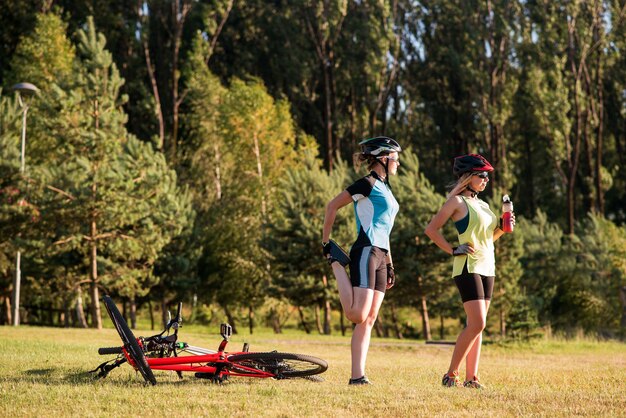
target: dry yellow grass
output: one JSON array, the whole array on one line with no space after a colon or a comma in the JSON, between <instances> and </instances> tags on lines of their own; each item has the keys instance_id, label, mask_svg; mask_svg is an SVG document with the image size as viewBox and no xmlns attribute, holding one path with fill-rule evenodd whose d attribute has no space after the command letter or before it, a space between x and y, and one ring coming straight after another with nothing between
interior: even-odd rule
<instances>
[{"instance_id":1,"label":"dry yellow grass","mask_svg":"<svg viewBox=\"0 0 626 418\"><path fill-rule=\"evenodd\" d=\"M231 351L239 350L244 340L250 342L252 351L274 350L314 355L329 361L329 370L323 375L325 382L319 383L302 380L270 380L235 378L225 385L214 385L187 375L181 382L172 372L155 372L159 384L154 387L145 386L139 376L126 365L114 371L107 379L96 381L84 373L104 361L96 352L98 347L116 345L118 338L113 330L87 330L20 327L0 327L0 416L150 416L154 415L197 416L327 416L340 417L367 416L438 416L450 414L466 416L569 416L573 415L602 416L626 416L626 345L615 342L544 342L523 346L486 345L483 349L481 376L487 388L480 391L461 388L442 388L440 379L448 364L452 347L424 345L423 341L373 340L368 363L368 374L374 385L366 387L349 387L349 337L327 337L299 334L275 335L267 333L251 336L234 336L230 346ZM193 345L216 348L220 337L182 329L182 339ZM151 332L137 332L147 336Z\"/></svg>"}]
</instances>

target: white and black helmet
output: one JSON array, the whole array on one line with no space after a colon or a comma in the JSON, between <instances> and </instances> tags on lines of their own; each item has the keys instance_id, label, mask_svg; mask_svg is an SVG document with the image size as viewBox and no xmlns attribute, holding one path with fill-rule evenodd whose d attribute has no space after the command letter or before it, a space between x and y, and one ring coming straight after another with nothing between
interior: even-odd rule
<instances>
[{"instance_id":1,"label":"white and black helmet","mask_svg":"<svg viewBox=\"0 0 626 418\"><path fill-rule=\"evenodd\" d=\"M363 140L358 144L361 146L363 154L368 155L378 156L383 153L385 154L393 152L401 152L402 150L400 146L397 141L393 139L388 137L381 136L379 137L371 138Z\"/></svg>"}]
</instances>

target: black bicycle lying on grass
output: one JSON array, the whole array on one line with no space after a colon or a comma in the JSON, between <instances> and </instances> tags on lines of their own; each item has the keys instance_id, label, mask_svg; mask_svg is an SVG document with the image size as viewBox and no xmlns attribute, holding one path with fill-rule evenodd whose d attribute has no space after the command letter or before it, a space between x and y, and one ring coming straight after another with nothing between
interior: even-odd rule
<instances>
[{"instance_id":1,"label":"black bicycle lying on grass","mask_svg":"<svg viewBox=\"0 0 626 418\"><path fill-rule=\"evenodd\" d=\"M327 370L327 362L319 358L300 354L274 352L249 352L247 342L241 352L224 352L232 332L232 327L227 324L221 324L220 331L222 340L217 351L191 346L184 342L178 342L178 330L182 325L182 303L178 304L176 317L169 320L164 330L159 334L149 337L136 338L110 297L104 295L103 300L109 315L123 342L123 346L101 348L97 351L101 355L118 355L114 359L104 362L91 372L96 373L99 378L105 378L110 371L127 362L140 373L145 380L153 385L157 383L153 370L165 370L176 371L181 379L183 372L194 372L197 378L210 379L214 382L221 382L232 376L281 379L300 378L314 379L320 374Z\"/></svg>"}]
</instances>

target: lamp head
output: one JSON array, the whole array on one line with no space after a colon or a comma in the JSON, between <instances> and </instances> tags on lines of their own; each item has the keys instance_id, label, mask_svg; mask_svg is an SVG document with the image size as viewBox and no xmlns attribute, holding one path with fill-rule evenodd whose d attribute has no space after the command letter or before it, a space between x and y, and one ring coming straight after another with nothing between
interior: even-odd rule
<instances>
[{"instance_id":1,"label":"lamp head","mask_svg":"<svg viewBox=\"0 0 626 418\"><path fill-rule=\"evenodd\" d=\"M30 83L24 82L13 85L11 88L13 90L20 93L22 95L26 96L30 96L34 95L39 92L39 89L34 85Z\"/></svg>"},{"instance_id":2,"label":"lamp head","mask_svg":"<svg viewBox=\"0 0 626 418\"><path fill-rule=\"evenodd\" d=\"M28 108L28 99L38 93L39 89L34 85L26 82L22 82L14 85L11 89L18 93L18 100L21 107L26 111Z\"/></svg>"}]
</instances>

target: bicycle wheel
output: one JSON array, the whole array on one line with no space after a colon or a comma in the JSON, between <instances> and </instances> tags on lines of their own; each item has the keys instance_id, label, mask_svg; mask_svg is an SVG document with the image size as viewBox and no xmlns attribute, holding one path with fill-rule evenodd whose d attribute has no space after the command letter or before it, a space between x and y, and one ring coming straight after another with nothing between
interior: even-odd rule
<instances>
[{"instance_id":1,"label":"bicycle wheel","mask_svg":"<svg viewBox=\"0 0 626 418\"><path fill-rule=\"evenodd\" d=\"M325 372L328 367L327 361L311 356L291 353L269 352L261 352L259 353L251 353L235 354L228 356L228 361L233 363L233 368L237 369L237 364L247 367L253 367L274 374L276 379L287 378L304 377L319 374Z\"/></svg>"},{"instance_id":2,"label":"bicycle wheel","mask_svg":"<svg viewBox=\"0 0 626 418\"><path fill-rule=\"evenodd\" d=\"M110 297L105 295L103 301L106 307L108 313L120 336L129 355L132 359L145 381L151 383L152 385L156 385L156 379L148 364L145 356L134 335L128 326L126 322L113 301Z\"/></svg>"}]
</instances>

